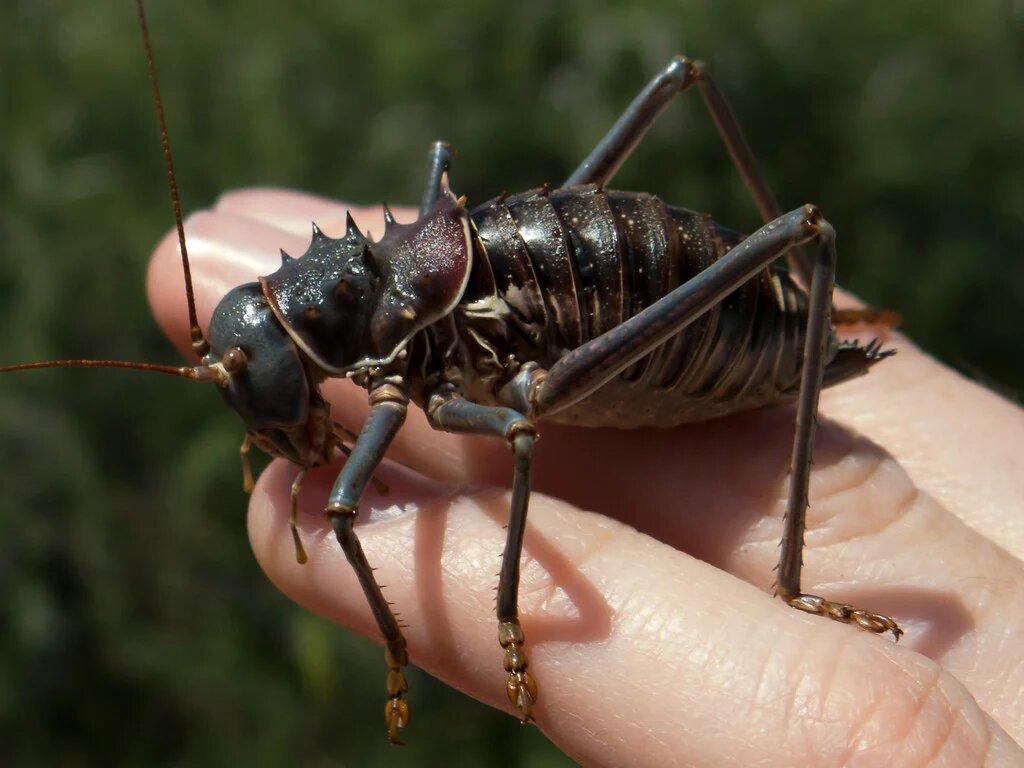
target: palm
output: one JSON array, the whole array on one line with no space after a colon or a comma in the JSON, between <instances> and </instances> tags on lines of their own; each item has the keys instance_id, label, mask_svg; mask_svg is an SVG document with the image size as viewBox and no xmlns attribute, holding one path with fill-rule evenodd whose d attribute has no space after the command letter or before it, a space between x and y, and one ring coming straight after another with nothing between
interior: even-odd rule
<instances>
[{"instance_id":1,"label":"palm","mask_svg":"<svg viewBox=\"0 0 1024 768\"><path fill-rule=\"evenodd\" d=\"M894 338L899 354L861 379L825 393L812 480L805 578L808 589L895 616L908 634L898 648L878 637L787 609L768 595L779 536L792 431L791 411L773 409L667 431L582 430L542 425L522 584L522 612L542 693L536 717L541 728L572 757L588 765L795 765L926 763L931 754L936 765L1015 764L1023 755L1010 738L1024 739L1024 671L1018 663L1024 638L1024 502L1021 410L935 364L902 338ZM417 411L396 440L389 464L380 473L393 490L385 499L368 493L363 503L372 523L359 529L367 552L407 623L410 651L416 664L487 703L505 707L492 614L494 575L502 542L511 464L507 449L496 441L435 433ZM301 254L312 218L328 233L341 229L344 206L294 193L257 191L231 194L188 223L201 318L228 288L275 268L278 248ZM311 563L296 565L287 528L288 493L293 469L276 462L259 481L250 509L250 535L258 559L277 586L306 607L374 638L377 632L321 509L336 468L310 474L301 526ZM162 326L181 344L187 336L176 249L169 237L159 246L151 270L151 299ZM365 412L365 393L342 381L324 388L342 422L355 427ZM380 233L380 210L356 211L356 218Z\"/></svg>"}]
</instances>

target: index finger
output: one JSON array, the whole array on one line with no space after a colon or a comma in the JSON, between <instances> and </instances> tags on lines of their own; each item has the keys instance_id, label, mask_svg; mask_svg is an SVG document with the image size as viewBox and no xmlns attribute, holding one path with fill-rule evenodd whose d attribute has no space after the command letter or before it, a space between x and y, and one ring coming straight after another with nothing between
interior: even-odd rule
<instances>
[{"instance_id":1,"label":"index finger","mask_svg":"<svg viewBox=\"0 0 1024 768\"><path fill-rule=\"evenodd\" d=\"M866 376L822 393L822 410L828 416L854 427L883 447L905 467L914 482L968 524L1016 556L1024 559L1024 452L1016 447L1024 433L1024 410L935 361L902 336L894 340L899 352ZM224 290L277 268L279 247L300 248L308 241L310 220L341 228L348 208L346 204L287 190L249 189L224 194L213 209L189 220L195 277L201 317L207 318ZM176 245L170 233L155 252L149 275L150 299L160 325L183 349L188 348ZM380 208L357 208L353 211L361 225L382 231L383 217ZM356 409L360 408L352 394L334 387L333 393ZM398 217L415 218L414 210L396 209ZM484 442L476 442L483 454L497 449Z\"/></svg>"}]
</instances>

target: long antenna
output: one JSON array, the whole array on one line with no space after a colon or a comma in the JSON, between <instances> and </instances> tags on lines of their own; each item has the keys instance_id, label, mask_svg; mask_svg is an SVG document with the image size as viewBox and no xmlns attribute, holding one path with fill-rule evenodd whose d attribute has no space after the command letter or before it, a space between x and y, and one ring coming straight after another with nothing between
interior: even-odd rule
<instances>
[{"instance_id":1,"label":"long antenna","mask_svg":"<svg viewBox=\"0 0 1024 768\"><path fill-rule=\"evenodd\" d=\"M210 348L198 323L189 263L186 247L180 200L175 177L162 100L160 95L151 43L148 31L142 0L136 0L136 4L149 75L152 87L171 199L182 259L189 314L192 347L201 358L205 357ZM119 360L72 359L34 362L0 367L0 374L51 368L106 368L125 369L165 374L200 382L214 382L222 386L226 385L231 375L224 366L224 361L215 364L184 367Z\"/></svg>"},{"instance_id":2,"label":"long antenna","mask_svg":"<svg viewBox=\"0 0 1024 768\"><path fill-rule=\"evenodd\" d=\"M142 0L136 0L139 22L147 64L148 73L152 88L156 114L159 125L161 143L167 174L169 190L181 253L189 315L191 344L197 355L202 358L209 352L209 345L204 336L198 322L189 259L187 253L180 201L175 175L163 104L159 88L152 46Z\"/></svg>"},{"instance_id":3,"label":"long antenna","mask_svg":"<svg viewBox=\"0 0 1024 768\"><path fill-rule=\"evenodd\" d=\"M0 367L0 374L22 371L50 368L66 368L70 367L93 368L98 367L127 369L161 373L199 381L216 381L220 374L209 366L183 367L115 360L95 360L79 359L77 360L61 360L29 363Z\"/></svg>"}]
</instances>

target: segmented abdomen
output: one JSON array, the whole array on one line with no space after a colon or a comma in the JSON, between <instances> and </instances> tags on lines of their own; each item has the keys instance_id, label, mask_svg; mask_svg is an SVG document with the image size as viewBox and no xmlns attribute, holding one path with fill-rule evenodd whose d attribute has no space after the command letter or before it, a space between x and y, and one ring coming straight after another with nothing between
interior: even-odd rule
<instances>
[{"instance_id":1,"label":"segmented abdomen","mask_svg":"<svg viewBox=\"0 0 1024 768\"><path fill-rule=\"evenodd\" d=\"M520 363L530 360L549 368L565 353L598 336L644 309L702 270L743 239L741 235L716 224L709 216L667 205L652 195L582 186L550 191L538 190L489 201L471 212L479 238L478 249L490 265L496 292L512 310L512 337L499 342L478 333L476 343L508 347L496 350L495 359L511 352ZM569 423L616 426L660 425L700 420L789 398L798 379L805 315L805 297L782 266L773 266L740 288L677 335L574 407L555 415L555 420Z\"/></svg>"}]
</instances>

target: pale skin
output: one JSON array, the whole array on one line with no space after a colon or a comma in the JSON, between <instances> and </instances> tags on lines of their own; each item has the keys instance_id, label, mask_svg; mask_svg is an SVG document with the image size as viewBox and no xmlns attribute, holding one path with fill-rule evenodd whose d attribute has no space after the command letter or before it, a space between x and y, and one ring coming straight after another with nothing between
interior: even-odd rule
<instances>
[{"instance_id":1,"label":"pale skin","mask_svg":"<svg viewBox=\"0 0 1024 768\"><path fill-rule=\"evenodd\" d=\"M900 334L890 334L886 345L899 351L865 376L823 393L806 536L804 590L895 617L906 633L900 643L790 608L770 595L783 509L793 418L790 408L775 408L670 430L582 430L541 423L520 594L521 619L540 696L535 711L537 725L574 760L586 766L1018 766L1024 758L1024 561L1024 411L929 358ZM389 599L401 610L412 663L481 701L508 711L493 602L511 475L511 454L500 441L435 433L417 409L413 410L378 476L392 487L386 498L368 490L357 531ZM298 565L288 530L289 492L297 468L276 460L258 481L249 509L249 535L257 560L275 585L301 605L376 641L378 631L322 508L338 465L309 473L298 522L310 562ZM311 218L330 236L343 232L345 204L276 189L231 192L186 223L200 319L205 323L227 289L277 269L279 247L298 257L307 248ZM186 351L188 332L176 242L169 234L157 249L150 268L149 295L160 325ZM339 421L357 429L366 411L366 393L347 382L330 382L323 388ZM358 224L380 235L381 209L352 209ZM415 712L405 739L431 738L415 728ZM414 211L395 209L399 221L414 219Z\"/></svg>"}]
</instances>

